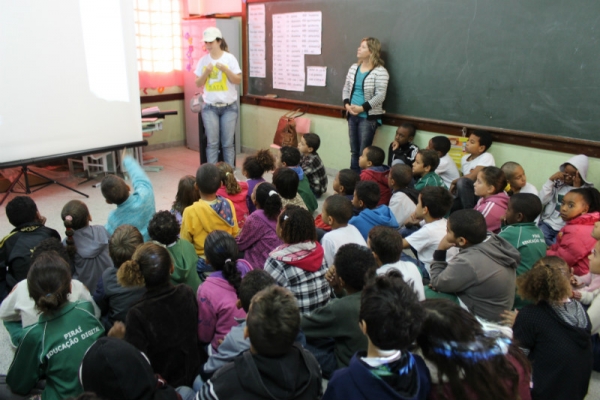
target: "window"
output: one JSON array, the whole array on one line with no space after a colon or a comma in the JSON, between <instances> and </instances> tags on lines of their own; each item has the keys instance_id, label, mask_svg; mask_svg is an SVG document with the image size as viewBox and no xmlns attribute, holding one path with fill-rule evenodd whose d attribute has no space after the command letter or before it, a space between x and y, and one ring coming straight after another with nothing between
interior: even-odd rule
<instances>
[{"instance_id":1,"label":"window","mask_svg":"<svg viewBox=\"0 0 600 400\"><path fill-rule=\"evenodd\" d=\"M182 86L182 53L181 20L183 15L182 0L134 0L134 11L136 30L136 37L138 68L141 88L151 87Z\"/></svg>"}]
</instances>

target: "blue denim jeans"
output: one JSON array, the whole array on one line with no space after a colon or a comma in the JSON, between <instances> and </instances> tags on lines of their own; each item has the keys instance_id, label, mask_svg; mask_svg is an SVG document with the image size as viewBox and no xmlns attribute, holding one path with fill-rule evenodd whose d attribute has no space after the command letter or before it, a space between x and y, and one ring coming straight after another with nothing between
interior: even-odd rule
<instances>
[{"instance_id":1,"label":"blue denim jeans","mask_svg":"<svg viewBox=\"0 0 600 400\"><path fill-rule=\"evenodd\" d=\"M556 231L546 223L542 221L538 222L538 226L543 233L544 235L546 245L549 246L553 245L556 241L556 237L559 231Z\"/></svg>"},{"instance_id":2,"label":"blue denim jeans","mask_svg":"<svg viewBox=\"0 0 600 400\"><path fill-rule=\"evenodd\" d=\"M218 162L219 147L222 148L224 161L232 166L235 166L235 152L234 143L235 131L238 115L238 107L236 102L225 107L217 107L204 103L202 109L202 118L207 139L207 146L206 151L207 157L207 161L214 164Z\"/></svg>"},{"instance_id":3,"label":"blue denim jeans","mask_svg":"<svg viewBox=\"0 0 600 400\"><path fill-rule=\"evenodd\" d=\"M359 157L361 156L364 149L365 148L372 145L373 140L377 127L377 120L369 120L365 118L352 115L348 119L349 135L351 154L351 163L350 168L360 174L360 168L358 162Z\"/></svg>"}]
</instances>

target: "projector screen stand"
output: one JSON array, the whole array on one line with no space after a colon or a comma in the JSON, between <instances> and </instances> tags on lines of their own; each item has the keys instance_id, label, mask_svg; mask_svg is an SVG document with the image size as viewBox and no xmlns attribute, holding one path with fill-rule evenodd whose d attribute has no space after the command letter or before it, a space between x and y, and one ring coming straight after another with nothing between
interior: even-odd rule
<instances>
[{"instance_id":1,"label":"projector screen stand","mask_svg":"<svg viewBox=\"0 0 600 400\"><path fill-rule=\"evenodd\" d=\"M0 202L0 205L2 205L8 196L12 193L19 193L30 194L37 191L42 189L52 184L56 184L67 189L89 198L89 195L88 195L56 181L34 171L28 168L29 167L25 165L21 166L21 170L15 180L11 184L8 188L6 193ZM42 183L41 187L31 190L28 177L28 173L32 174L47 180L47 182ZM19 192L15 191L14 188L20 181L20 177L24 177L24 192Z\"/></svg>"}]
</instances>

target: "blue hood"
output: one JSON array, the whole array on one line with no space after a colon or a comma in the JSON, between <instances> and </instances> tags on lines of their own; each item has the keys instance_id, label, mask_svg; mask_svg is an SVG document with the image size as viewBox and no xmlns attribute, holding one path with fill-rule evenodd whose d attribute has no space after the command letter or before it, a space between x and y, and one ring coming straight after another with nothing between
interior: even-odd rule
<instances>
[{"instance_id":1,"label":"blue hood","mask_svg":"<svg viewBox=\"0 0 600 400\"><path fill-rule=\"evenodd\" d=\"M375 226L384 226L391 227L395 229L399 228L398 222L388 206L384 205L381 205L373 209L365 209L360 212L360 214L352 218L349 223L355 226L361 233L363 237L367 240L369 231Z\"/></svg>"},{"instance_id":2,"label":"blue hood","mask_svg":"<svg viewBox=\"0 0 600 400\"><path fill-rule=\"evenodd\" d=\"M300 182L303 179L304 175L304 173L301 167L300 166L297 166L293 167L288 167L293 170L297 173L297 174L299 178Z\"/></svg>"}]
</instances>

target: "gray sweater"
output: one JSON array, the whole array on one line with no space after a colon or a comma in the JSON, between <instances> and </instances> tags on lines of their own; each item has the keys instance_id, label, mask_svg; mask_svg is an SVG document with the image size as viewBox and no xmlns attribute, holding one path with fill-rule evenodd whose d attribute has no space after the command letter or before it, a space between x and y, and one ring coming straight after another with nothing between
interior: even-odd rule
<instances>
[{"instance_id":1,"label":"gray sweater","mask_svg":"<svg viewBox=\"0 0 600 400\"><path fill-rule=\"evenodd\" d=\"M362 106L368 114L369 119L378 117L385 113L382 107L386 94L389 79L389 75L386 69L382 66L378 66L370 71L364 79L363 83L363 87L365 102ZM355 79L359 65L354 63L350 68L348 72L343 90L343 98L344 104L349 104L354 90Z\"/></svg>"},{"instance_id":2,"label":"gray sweater","mask_svg":"<svg viewBox=\"0 0 600 400\"><path fill-rule=\"evenodd\" d=\"M516 268L520 261L520 254L510 243L494 234L488 232L488 236L484 242L462 249L448 264L445 260L447 251L438 250L434 251L434 260L431 266L431 285L438 291L448 293L456 293L462 302L468 307L469 311L477 316L490 321L498 322L502 311L511 309L513 305L516 280Z\"/></svg>"}]
</instances>

